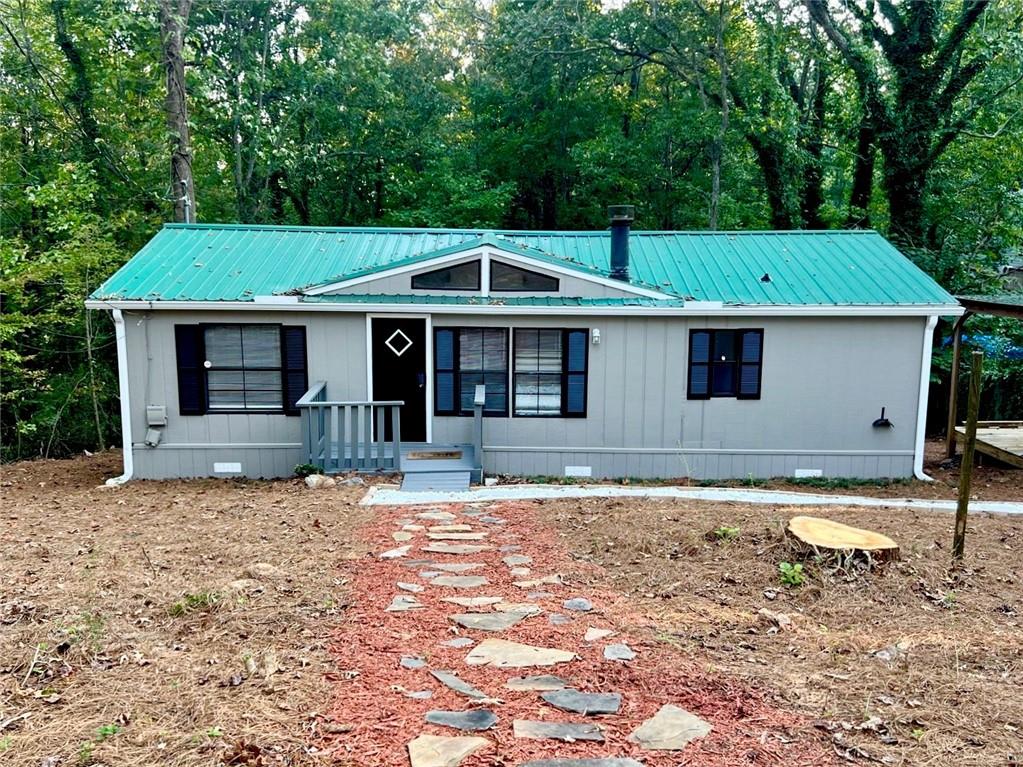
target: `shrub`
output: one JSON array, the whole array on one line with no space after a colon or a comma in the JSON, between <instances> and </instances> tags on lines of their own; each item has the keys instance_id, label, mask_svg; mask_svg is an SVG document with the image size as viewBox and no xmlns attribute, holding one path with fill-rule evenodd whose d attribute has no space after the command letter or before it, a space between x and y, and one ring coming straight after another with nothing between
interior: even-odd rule
<instances>
[{"instance_id":1,"label":"shrub","mask_svg":"<svg viewBox=\"0 0 1023 767\"><path fill-rule=\"evenodd\" d=\"M788 586L801 586L804 582L806 577L803 569L803 565L798 563L794 564L784 561L779 563L780 580L783 585Z\"/></svg>"}]
</instances>

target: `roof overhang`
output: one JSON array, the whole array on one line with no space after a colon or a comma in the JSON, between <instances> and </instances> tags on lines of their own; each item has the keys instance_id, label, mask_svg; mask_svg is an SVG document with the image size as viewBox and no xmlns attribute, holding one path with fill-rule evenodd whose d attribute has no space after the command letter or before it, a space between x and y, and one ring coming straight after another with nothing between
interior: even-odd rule
<instances>
[{"instance_id":1,"label":"roof overhang","mask_svg":"<svg viewBox=\"0 0 1023 767\"><path fill-rule=\"evenodd\" d=\"M1023 294L994 294L989 296L971 295L961 295L956 297L965 310L971 313L1007 317L1017 319L1023 319Z\"/></svg>"},{"instance_id":2,"label":"roof overhang","mask_svg":"<svg viewBox=\"0 0 1023 767\"><path fill-rule=\"evenodd\" d=\"M446 304L407 304L352 302L311 303L302 301L300 296L267 296L248 301L149 301L127 300L88 300L85 305L91 309L116 309L142 311L262 311L419 314L456 315L461 314L610 316L735 317L908 317L961 316L965 310L959 305L728 305L713 302L690 302L682 306L553 306Z\"/></svg>"}]
</instances>

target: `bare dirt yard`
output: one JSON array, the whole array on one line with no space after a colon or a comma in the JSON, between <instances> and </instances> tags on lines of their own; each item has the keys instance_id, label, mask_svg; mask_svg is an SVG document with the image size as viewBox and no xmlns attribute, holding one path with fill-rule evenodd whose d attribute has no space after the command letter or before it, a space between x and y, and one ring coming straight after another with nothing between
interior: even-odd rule
<instances>
[{"instance_id":1,"label":"bare dirt yard","mask_svg":"<svg viewBox=\"0 0 1023 767\"><path fill-rule=\"evenodd\" d=\"M916 498L934 500L956 500L961 469L958 460L950 462L945 459L945 445L943 440L933 439L926 442L924 471L935 480L931 482L914 479L889 479L867 480L836 478L818 478L796 479L782 477L727 480L693 480L683 477L661 480L631 480L634 484L662 486L666 485L732 487L749 487L761 489L894 498ZM987 501L1023 501L1023 472L978 454L980 463L975 467L971 487L971 499ZM586 483L591 480L558 477L528 478L502 477L502 484L513 484L532 481L563 483Z\"/></svg>"},{"instance_id":2,"label":"bare dirt yard","mask_svg":"<svg viewBox=\"0 0 1023 767\"><path fill-rule=\"evenodd\" d=\"M330 749L358 734L343 727L353 703L346 695L344 632L359 631L368 593L355 593L354 560L368 553L374 512L358 505L362 486L310 492L300 480L135 482L117 489L102 488L102 480L119 472L118 453L63 461L36 461L2 467L0 495L0 764L34 767L177 765L327 765L340 757ZM1023 765L1023 519L972 515L965 571L950 571L951 514L834 508L818 514L889 534L902 545L902 561L875 572L833 571L806 560L802 585L781 584L778 562L795 560L781 529L791 511L781 508L622 500L573 500L523 505L523 515L548 531L554 547L581 561L579 587L624 594L647 642L681 654L721 689L750 689L778 712L792 712L849 764L936 765ZM1011 474L980 473L978 498L1013 498ZM779 744L762 744L767 755Z\"/></svg>"},{"instance_id":3,"label":"bare dirt yard","mask_svg":"<svg viewBox=\"0 0 1023 767\"><path fill-rule=\"evenodd\" d=\"M328 644L350 596L340 576L340 561L362 554L352 534L370 515L356 504L364 488L311 492L300 481L266 482L203 481L137 482L115 489L100 489L103 479L119 473L119 453L85 459L28 462L3 467L0 521L0 763L29 767L108 765L316 765L328 763L314 748L329 723L318 711L329 699L332 664Z\"/></svg>"},{"instance_id":4,"label":"bare dirt yard","mask_svg":"<svg viewBox=\"0 0 1023 767\"><path fill-rule=\"evenodd\" d=\"M782 706L812 718L838 754L852 764L1001 766L1023 764L1023 518L972 514L968 531L965 568L958 573L949 568L953 518L951 514L852 508L819 509L588 499L542 503L542 516L558 527L576 559L601 566L592 585L624 591L655 625L657 638L713 669L771 691ZM813 514L888 534L902 546L902 560L873 572L855 568L844 571L797 559L783 531L786 521L795 514ZM778 565L802 563L802 585L784 585Z\"/></svg>"}]
</instances>

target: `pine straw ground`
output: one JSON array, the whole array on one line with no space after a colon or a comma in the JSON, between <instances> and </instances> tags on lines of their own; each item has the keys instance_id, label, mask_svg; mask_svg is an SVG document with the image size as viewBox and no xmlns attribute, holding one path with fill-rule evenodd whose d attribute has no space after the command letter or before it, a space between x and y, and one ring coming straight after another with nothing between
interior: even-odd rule
<instances>
[{"instance_id":1,"label":"pine straw ground","mask_svg":"<svg viewBox=\"0 0 1023 767\"><path fill-rule=\"evenodd\" d=\"M342 643L353 630L351 567L382 534L370 511L355 505L362 490L309 491L299 482L139 482L117 490L97 489L103 478L118 473L117 453L83 459L5 465L0 483L0 764L33 767L44 765L326 765L346 758L366 732L342 726L359 712L349 695L350 652ZM566 535L559 549L584 561L569 564L573 586L600 595L625 593L643 651L663 643L690 673L731 701L733 690L770 705L773 724L795 723L788 737L808 743L814 719L821 719L820 735L858 765L882 758L906 765L1010 765L1023 748L1023 558L1023 520L974 515L967 544L969 571L955 579L947 570L950 515L829 509L820 514L878 528L904 544L904 562L880 574L845 578L810 570L808 584L788 591L777 585L777 561L789 555L778 530L787 510L744 506L589 500L530 505L522 513L550 523ZM761 606L792 616L794 630L771 635L755 614ZM792 746L772 736L764 741L760 763L799 765L772 758ZM736 541L708 542L703 534L724 525L741 528ZM901 640L904 647L890 665L870 654ZM371 694L358 701L369 710L380 704ZM381 669L362 668L369 679Z\"/></svg>"},{"instance_id":2,"label":"pine straw ground","mask_svg":"<svg viewBox=\"0 0 1023 767\"><path fill-rule=\"evenodd\" d=\"M0 764L22 767L109 765L321 765L328 762L309 748L319 742L324 721L317 713L329 697L332 660L326 646L350 596L338 565L347 558L361 554L352 532L371 516L356 503L362 488L310 491L299 481L269 482L197 481L139 482L117 489L97 489L104 478L119 473L119 453L84 459L28 462L3 467L0 519Z\"/></svg>"},{"instance_id":3,"label":"pine straw ground","mask_svg":"<svg viewBox=\"0 0 1023 767\"><path fill-rule=\"evenodd\" d=\"M358 600L346 614L334 646L339 667L332 710L339 733L329 747L344 766L403 767L409 764L404 745L418 734L451 735L452 730L423 722L428 710L466 710L473 704L432 680L428 669L449 670L484 693L502 699L502 704L490 706L499 719L495 727L479 733L494 744L463 761L462 767L515 767L534 759L633 756L651 767L736 767L760 765L830 767L839 761L810 720L780 708L771 693L717 672L659 640L658 629L616 590L592 585L601 578L601 569L571 560L551 525L537 524L537 505L527 502L503 502L486 507L507 523L489 526L464 517L459 519L489 533L490 550L469 556L449 556L419 552L424 536L417 537L407 558L431 557L439 561L484 563L470 575L484 575L490 584L462 592L429 585L415 596L426 608L407 612L385 612L399 581L422 582L416 574L425 567L408 565L406 560L379 560L371 556L345 564ZM508 690L504 685L509 678L532 673L555 673L585 692L621 692L623 705L617 714L592 717L602 730L607 743L565 743L514 738L513 719L572 722L582 717L560 712L542 702L538 692ZM477 640L492 637L578 653L578 659L547 669L504 669L466 665L467 648L449 648L440 643L461 634ZM687 746L683 752L648 751L628 741L629 733L666 703L679 705L712 723L712 734ZM545 611L497 634L457 629L447 616L463 610L440 600L455 595L503 595L510 600L537 602ZM531 557L529 580L559 573L566 583L539 587L548 595L527 599L531 590L516 587L497 547L503 545L521 545L520 553ZM399 518L413 518L419 507L381 508L375 521L361 532L377 553L395 547L390 532L400 529ZM593 602L593 612L571 615L568 624L551 625L547 614L566 613L561 604L572 596L584 596ZM625 640L638 656L627 664L604 660L603 645ZM588 626L616 630L615 638L588 644L582 640ZM401 669L402 655L423 657L427 668ZM419 701L403 694L428 688L433 697ZM461 504L447 504L439 508L458 511Z\"/></svg>"},{"instance_id":4,"label":"pine straw ground","mask_svg":"<svg viewBox=\"0 0 1023 767\"><path fill-rule=\"evenodd\" d=\"M960 574L949 570L953 515L946 513L844 508L817 509L639 501L587 500L542 503L540 516L559 527L565 544L579 561L601 566L591 577L595 586L620 590L658 628L656 638L709 668L773 691L780 706L813 718L841 756L854 764L1003 766L1023 763L1023 518L971 514L966 545L966 567ZM779 584L779 561L796 560L782 530L789 516L808 513L883 532L902 544L902 561L874 573L830 571L807 561L805 585L787 588ZM790 617L792 628L778 632L770 616L757 615L761 607ZM886 649L895 656L889 662L873 654Z\"/></svg>"}]
</instances>

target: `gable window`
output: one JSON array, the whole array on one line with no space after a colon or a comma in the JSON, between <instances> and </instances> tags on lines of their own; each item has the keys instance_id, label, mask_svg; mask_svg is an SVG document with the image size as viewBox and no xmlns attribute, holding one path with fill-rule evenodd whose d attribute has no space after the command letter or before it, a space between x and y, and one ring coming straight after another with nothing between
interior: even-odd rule
<instances>
[{"instance_id":1,"label":"gable window","mask_svg":"<svg viewBox=\"0 0 1023 767\"><path fill-rule=\"evenodd\" d=\"M231 324L227 325L176 325L175 329L180 412L185 416L216 412L284 412L297 415L295 403L307 389L305 327L268 324Z\"/></svg>"},{"instance_id":2,"label":"gable window","mask_svg":"<svg viewBox=\"0 0 1023 767\"><path fill-rule=\"evenodd\" d=\"M587 380L588 329L515 329L514 334L514 415L532 417L585 417Z\"/></svg>"},{"instance_id":3,"label":"gable window","mask_svg":"<svg viewBox=\"0 0 1023 767\"><path fill-rule=\"evenodd\" d=\"M411 279L411 288L419 290L480 290L481 285L480 276L480 261L473 261L414 275Z\"/></svg>"},{"instance_id":4,"label":"gable window","mask_svg":"<svg viewBox=\"0 0 1023 767\"><path fill-rule=\"evenodd\" d=\"M475 387L481 384L485 386L484 416L506 416L508 412L508 331L504 328L436 328L435 333L435 411L437 415L472 415L474 409Z\"/></svg>"},{"instance_id":5,"label":"gable window","mask_svg":"<svg viewBox=\"0 0 1023 767\"><path fill-rule=\"evenodd\" d=\"M690 331L688 386L687 399L708 399L714 397L734 397L740 399L760 399L761 381L763 329L709 330L695 330Z\"/></svg>"},{"instance_id":6,"label":"gable window","mask_svg":"<svg viewBox=\"0 0 1023 767\"><path fill-rule=\"evenodd\" d=\"M496 292L520 291L533 292L557 292L559 288L559 280L551 276L497 261L491 261L490 274L490 290Z\"/></svg>"}]
</instances>

